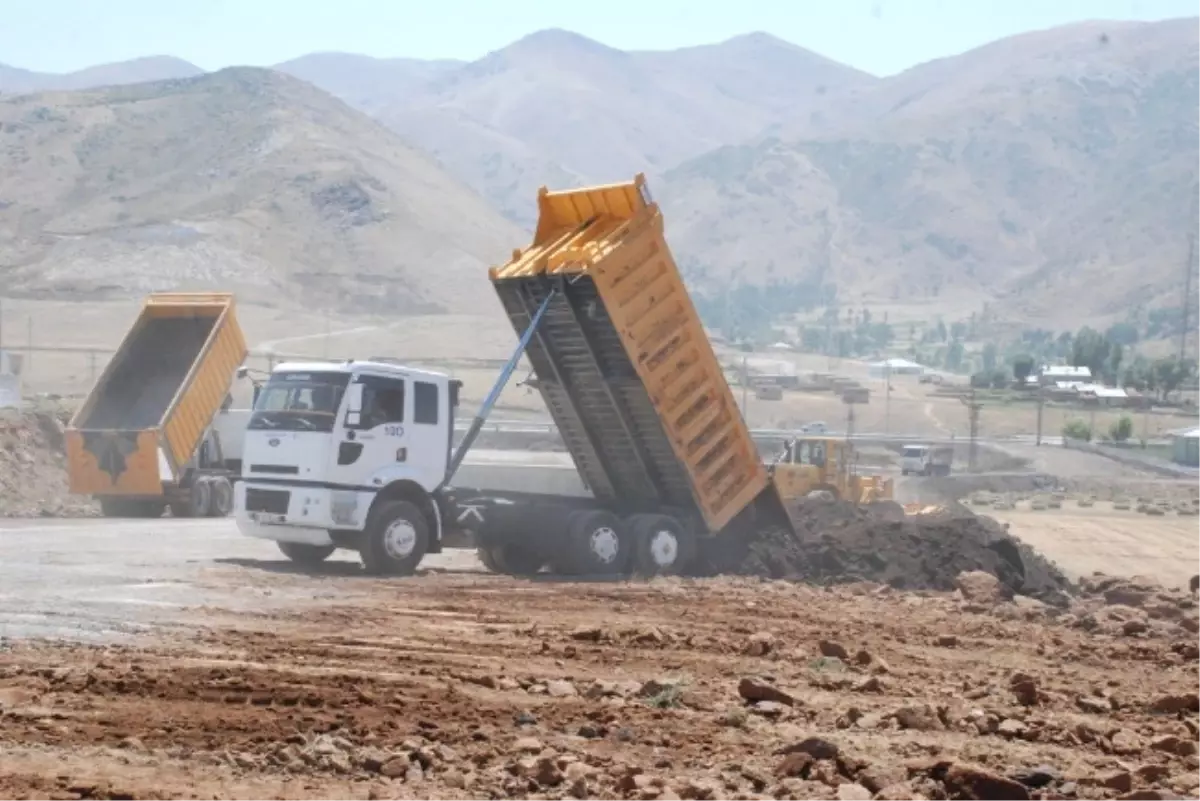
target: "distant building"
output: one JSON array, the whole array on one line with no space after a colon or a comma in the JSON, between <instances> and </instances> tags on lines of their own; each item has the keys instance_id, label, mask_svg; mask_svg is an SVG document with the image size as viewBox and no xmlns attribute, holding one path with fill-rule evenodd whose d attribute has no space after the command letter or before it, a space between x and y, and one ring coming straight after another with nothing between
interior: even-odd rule
<instances>
[{"instance_id":1,"label":"distant building","mask_svg":"<svg viewBox=\"0 0 1200 801\"><path fill-rule=\"evenodd\" d=\"M1042 365L1039 373L1038 382L1044 386L1055 385L1061 383L1091 383L1092 379L1091 369L1085 366L1052 365Z\"/></svg>"},{"instance_id":2,"label":"distant building","mask_svg":"<svg viewBox=\"0 0 1200 801\"><path fill-rule=\"evenodd\" d=\"M1107 387L1102 385L1089 383L1087 384L1078 384L1075 388L1081 401L1087 404L1114 407L1123 407L1129 405L1129 397L1125 389L1117 387Z\"/></svg>"},{"instance_id":3,"label":"distant building","mask_svg":"<svg viewBox=\"0 0 1200 801\"><path fill-rule=\"evenodd\" d=\"M870 375L874 378L883 378L889 375L920 375L924 373L926 368L920 364L903 358L891 358L873 363L868 366Z\"/></svg>"},{"instance_id":4,"label":"distant building","mask_svg":"<svg viewBox=\"0 0 1200 801\"><path fill-rule=\"evenodd\" d=\"M1172 461L1185 466L1200 467L1200 427L1171 433Z\"/></svg>"}]
</instances>

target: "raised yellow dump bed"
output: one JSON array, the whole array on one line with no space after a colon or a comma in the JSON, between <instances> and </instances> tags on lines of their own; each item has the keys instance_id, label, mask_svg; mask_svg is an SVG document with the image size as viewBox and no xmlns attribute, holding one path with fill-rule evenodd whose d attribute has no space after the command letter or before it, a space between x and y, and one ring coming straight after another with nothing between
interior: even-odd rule
<instances>
[{"instance_id":1,"label":"raised yellow dump bed","mask_svg":"<svg viewBox=\"0 0 1200 801\"><path fill-rule=\"evenodd\" d=\"M697 514L711 533L721 529L762 494L774 491L664 238L662 214L650 196L642 175L630 182L584 189L538 193L539 218L533 243L489 274L518 335L523 332L549 292L556 293L527 352L546 403L585 482L596 496L637 512L674 508Z\"/></svg>"},{"instance_id":2,"label":"raised yellow dump bed","mask_svg":"<svg viewBox=\"0 0 1200 801\"><path fill-rule=\"evenodd\" d=\"M149 295L133 325L85 401L71 421L66 434L70 490L74 493L94 495L162 495L165 484L176 483L223 403L248 350L236 317L234 299L231 293L158 293Z\"/></svg>"}]
</instances>

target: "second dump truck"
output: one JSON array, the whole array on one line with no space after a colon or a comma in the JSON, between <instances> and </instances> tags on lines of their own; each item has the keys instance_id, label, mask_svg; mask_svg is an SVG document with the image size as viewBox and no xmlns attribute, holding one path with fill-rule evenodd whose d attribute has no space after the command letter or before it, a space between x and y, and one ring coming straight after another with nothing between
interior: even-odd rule
<instances>
[{"instance_id":1,"label":"second dump truck","mask_svg":"<svg viewBox=\"0 0 1200 801\"><path fill-rule=\"evenodd\" d=\"M224 516L232 510L233 482L239 477L241 437L249 415L229 409L230 388L248 351L237 319L231 293L154 293L146 299L136 320L65 432L70 492L96 497L105 516L158 517L169 508L174 516Z\"/></svg>"},{"instance_id":2,"label":"second dump truck","mask_svg":"<svg viewBox=\"0 0 1200 801\"><path fill-rule=\"evenodd\" d=\"M438 551L449 528L472 531L486 565L499 572L530 573L547 566L566 574L668 573L686 570L713 536L746 534L759 525L789 525L777 482L785 473L810 469L801 464L763 464L665 241L662 216L641 175L628 183L538 194L538 224L533 242L489 275L520 343L457 449L452 448L459 386L444 375L378 361L278 364L260 396L246 434L245 472L237 490L236 517L244 534L276 540L286 555L299 562L319 562L338 548L357 548L369 570L380 573L411 573L426 552ZM454 474L522 355L530 361L541 394L592 498L455 487Z\"/></svg>"}]
</instances>

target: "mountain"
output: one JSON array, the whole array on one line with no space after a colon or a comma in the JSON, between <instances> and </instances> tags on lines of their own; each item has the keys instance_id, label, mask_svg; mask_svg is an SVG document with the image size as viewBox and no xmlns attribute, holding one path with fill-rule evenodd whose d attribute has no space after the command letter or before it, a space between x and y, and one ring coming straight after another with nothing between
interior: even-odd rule
<instances>
[{"instance_id":1,"label":"mountain","mask_svg":"<svg viewBox=\"0 0 1200 801\"><path fill-rule=\"evenodd\" d=\"M308 82L341 99L359 110L374 114L391 104L408 102L422 94L426 85L435 78L462 67L464 62L453 60L427 60L400 58L380 59L354 54L331 52L309 54L289 61L276 64L272 68Z\"/></svg>"},{"instance_id":2,"label":"mountain","mask_svg":"<svg viewBox=\"0 0 1200 801\"><path fill-rule=\"evenodd\" d=\"M682 161L719 146L749 138L780 117L817 102L828 93L875 81L872 77L761 33L733 39L720 44L665 52L624 52L567 31L547 30L530 35L479 60L437 76L421 91L379 110L379 119L433 155L511 218L531 226L536 187L625 180L640 170L656 175Z\"/></svg>"},{"instance_id":3,"label":"mountain","mask_svg":"<svg viewBox=\"0 0 1200 801\"><path fill-rule=\"evenodd\" d=\"M171 56L151 56L127 61L95 66L74 72L60 74L35 72L0 64L0 94L19 94L33 92L75 90L193 77L203 74L203 70L188 62Z\"/></svg>"},{"instance_id":4,"label":"mountain","mask_svg":"<svg viewBox=\"0 0 1200 801\"><path fill-rule=\"evenodd\" d=\"M731 281L811 296L823 284L835 284L843 298L940 303L949 310L975 308L988 301L1015 317L1070 323L1118 316L1134 305L1178 305L1188 234L1194 224L1197 187L1198 43L1196 19L1151 23L1085 23L1019 36L919 67L837 98L815 120L811 111L774 126L757 141L719 148L671 170L655 191L663 201L673 243L695 285L713 296L727 291Z\"/></svg>"},{"instance_id":5,"label":"mountain","mask_svg":"<svg viewBox=\"0 0 1200 801\"><path fill-rule=\"evenodd\" d=\"M300 80L264 69L234 68L194 78L80 92L35 94L0 100L0 278L8 294L84 296L111 293L138 294L158 288L215 287L235 290L250 301L365 312L467 311L496 305L483 273L527 237L429 159L369 117Z\"/></svg>"}]
</instances>

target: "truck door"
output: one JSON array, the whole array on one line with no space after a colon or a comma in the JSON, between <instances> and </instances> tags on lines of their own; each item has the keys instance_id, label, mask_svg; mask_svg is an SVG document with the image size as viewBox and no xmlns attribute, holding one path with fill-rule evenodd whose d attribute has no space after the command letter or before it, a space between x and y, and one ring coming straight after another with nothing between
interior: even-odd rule
<instances>
[{"instance_id":1,"label":"truck door","mask_svg":"<svg viewBox=\"0 0 1200 801\"><path fill-rule=\"evenodd\" d=\"M368 486L373 484L373 477L382 470L393 466L406 467L408 459L407 405L409 401L408 381L405 377L358 374L352 384L361 384L361 411L346 413L332 457L334 462L330 471L330 483L351 486Z\"/></svg>"},{"instance_id":2,"label":"truck door","mask_svg":"<svg viewBox=\"0 0 1200 801\"><path fill-rule=\"evenodd\" d=\"M454 420L447 398L448 388L447 384L424 380L418 377L411 380L411 423L408 427L409 460L414 472L413 478L429 491L440 484L444 478L448 463Z\"/></svg>"}]
</instances>

